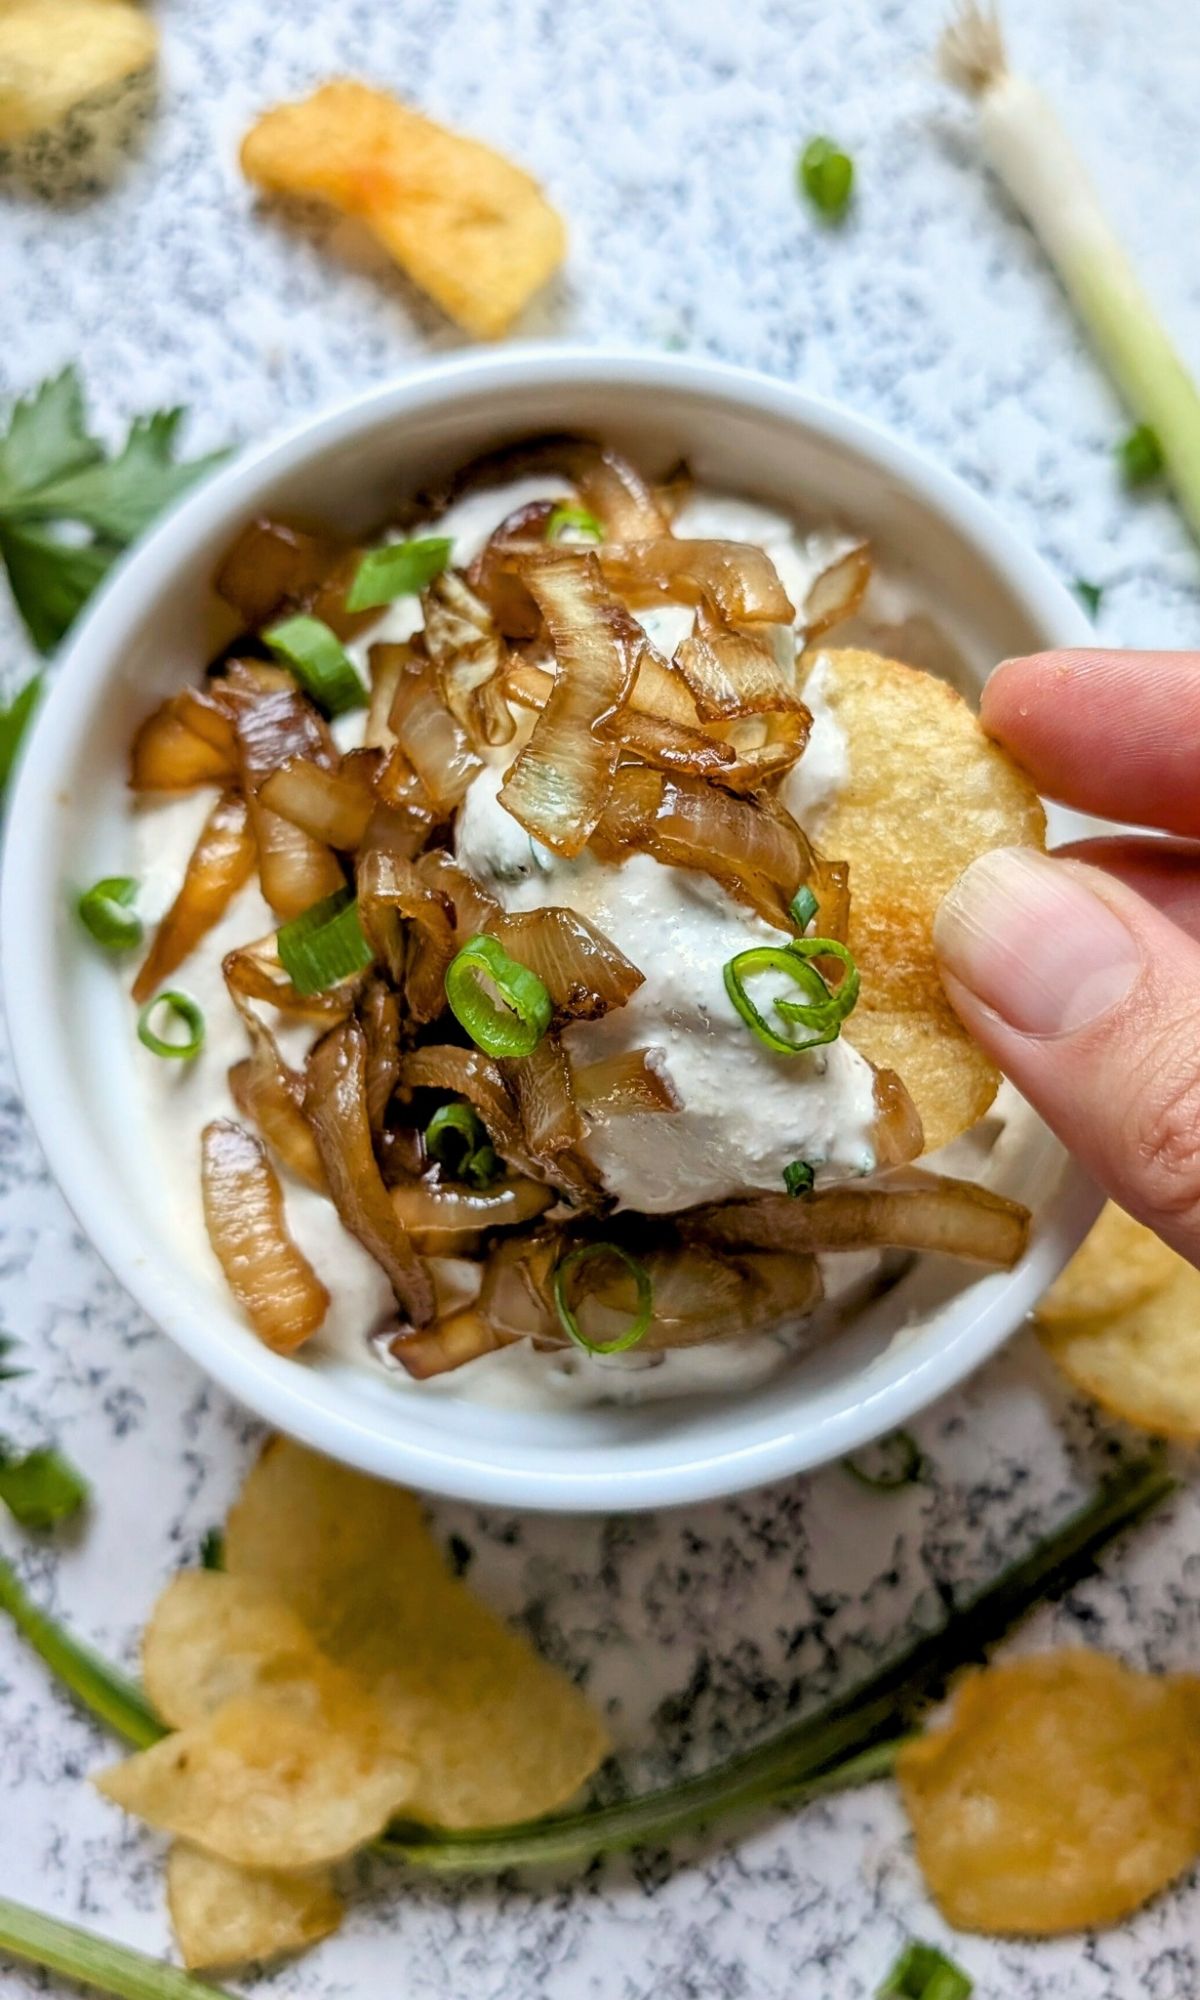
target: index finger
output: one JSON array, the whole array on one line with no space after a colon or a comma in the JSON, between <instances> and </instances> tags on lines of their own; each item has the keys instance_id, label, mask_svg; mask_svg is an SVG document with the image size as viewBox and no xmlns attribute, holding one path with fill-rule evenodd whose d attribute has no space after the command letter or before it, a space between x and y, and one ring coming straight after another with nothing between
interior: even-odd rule
<instances>
[{"instance_id":1,"label":"index finger","mask_svg":"<svg viewBox=\"0 0 1200 2000\"><path fill-rule=\"evenodd\" d=\"M980 708L983 726L1031 776L1041 793L1081 811L1194 837L1200 834L1200 652L1141 652L1076 649L1040 654L1004 662L988 681Z\"/></svg>"}]
</instances>

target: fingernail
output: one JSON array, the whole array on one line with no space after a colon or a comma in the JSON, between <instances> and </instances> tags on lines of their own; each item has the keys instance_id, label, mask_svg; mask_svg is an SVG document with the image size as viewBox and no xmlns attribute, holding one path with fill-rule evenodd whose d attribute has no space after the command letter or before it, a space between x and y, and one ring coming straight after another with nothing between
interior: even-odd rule
<instances>
[{"instance_id":1,"label":"fingernail","mask_svg":"<svg viewBox=\"0 0 1200 2000\"><path fill-rule=\"evenodd\" d=\"M942 903L935 924L935 945L944 968L1014 1029L1026 1034L1045 1037L1074 1032L1097 1020L1125 996L1138 972L1141 957L1137 943L1115 912L1090 889L1086 870L1070 862L1055 861L1032 850L1010 848L991 851L971 864Z\"/></svg>"}]
</instances>

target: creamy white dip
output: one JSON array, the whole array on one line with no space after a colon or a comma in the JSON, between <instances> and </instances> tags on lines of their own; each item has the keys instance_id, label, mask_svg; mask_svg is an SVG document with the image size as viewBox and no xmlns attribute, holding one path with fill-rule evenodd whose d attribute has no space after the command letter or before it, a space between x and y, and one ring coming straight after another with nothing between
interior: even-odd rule
<instances>
[{"instance_id":1,"label":"creamy white dip","mask_svg":"<svg viewBox=\"0 0 1200 2000\"><path fill-rule=\"evenodd\" d=\"M752 1188L780 1188L784 1166L799 1156L817 1165L821 1179L871 1171L872 1074L845 1040L796 1057L773 1056L739 1019L724 988L723 965L738 951L782 938L702 874L667 868L639 854L614 867L587 856L568 863L537 846L496 800L506 757L476 779L460 813L457 850L472 872L512 911L563 903L587 916L641 969L646 980L623 1009L567 1029L567 1046L577 1063L639 1046L655 1047L682 1103L679 1112L609 1119L589 1131L589 1151L620 1206L660 1213ZM213 1117L238 1117L227 1083L228 1068L246 1053L245 1033L224 986L220 965L229 949L272 931L276 922L255 884L247 886L172 983L191 993L204 1011L207 1035L201 1056L186 1066L142 1056L139 1065L177 1241L200 1269L216 1268L202 1219L199 1132ZM772 1373L792 1347L785 1333L650 1356L590 1357L579 1351L542 1354L521 1343L422 1385L394 1368L396 1389L418 1394L460 1394L496 1403L544 1407L746 1387ZM370 1366L384 1351L370 1341L395 1315L390 1287L375 1262L343 1228L331 1203L282 1172L289 1227L332 1295L330 1311L317 1343ZM699 492L675 522L678 535L754 541L767 550L798 609L812 580L847 541L825 532L802 537L785 517L740 499ZM212 799L204 795L134 806L140 914L151 924L170 906ZM845 778L848 747L824 699L820 664L806 686L815 721L809 743L786 784L784 802L811 833ZM453 537L455 564L466 565L503 517L529 500L566 495L565 484L541 478L519 480L459 502L428 531ZM398 600L349 650L363 669L372 643L406 638L421 626L416 597ZM642 615L649 637L668 655L691 627L692 611L668 604ZM875 1259L822 1259L828 1295L861 1285ZM444 1264L434 1274L447 1305L469 1296L470 1267ZM286 1059L300 1066L311 1031L293 1028L278 1035ZM335 732L343 749L361 740L362 712L342 718ZM791 659L795 634L777 631L776 646Z\"/></svg>"}]
</instances>

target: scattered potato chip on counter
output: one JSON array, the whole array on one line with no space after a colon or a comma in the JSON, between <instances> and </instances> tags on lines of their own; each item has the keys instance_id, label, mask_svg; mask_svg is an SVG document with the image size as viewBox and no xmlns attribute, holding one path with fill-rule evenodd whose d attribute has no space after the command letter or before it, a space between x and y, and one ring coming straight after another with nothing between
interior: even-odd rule
<instances>
[{"instance_id":1,"label":"scattered potato chip on counter","mask_svg":"<svg viewBox=\"0 0 1200 2000\"><path fill-rule=\"evenodd\" d=\"M1055 1327L1136 1307L1164 1288L1177 1271L1182 1260L1150 1230L1109 1201L1082 1246L1038 1305L1037 1318L1042 1327Z\"/></svg>"},{"instance_id":2,"label":"scattered potato chip on counter","mask_svg":"<svg viewBox=\"0 0 1200 2000\"><path fill-rule=\"evenodd\" d=\"M0 0L0 145L10 144L61 123L76 105L148 67L155 58L159 39L155 25L143 8L123 0Z\"/></svg>"},{"instance_id":3,"label":"scattered potato chip on counter","mask_svg":"<svg viewBox=\"0 0 1200 2000\"><path fill-rule=\"evenodd\" d=\"M383 91L352 80L327 82L308 99L267 110L242 140L241 163L247 178L270 193L314 198L363 221L413 281L465 330L483 339L501 336L562 261L567 243L564 225L531 176L490 147L447 130Z\"/></svg>"},{"instance_id":4,"label":"scattered potato chip on counter","mask_svg":"<svg viewBox=\"0 0 1200 2000\"><path fill-rule=\"evenodd\" d=\"M1172 1256L1172 1268L1165 1282L1149 1296L1121 1310L1038 1325L1043 1345L1070 1380L1109 1412L1156 1435L1187 1441L1200 1440L1200 1274L1181 1258Z\"/></svg>"},{"instance_id":5,"label":"scattered potato chip on counter","mask_svg":"<svg viewBox=\"0 0 1200 2000\"><path fill-rule=\"evenodd\" d=\"M291 1875L243 1870L178 1841L172 1847L167 1864L167 1897L173 1931L185 1966L192 1971L223 1972L250 1962L268 1962L285 1954L297 1953L332 1933L339 1926L344 1909L327 1871Z\"/></svg>"},{"instance_id":6,"label":"scattered potato chip on counter","mask_svg":"<svg viewBox=\"0 0 1200 2000\"><path fill-rule=\"evenodd\" d=\"M900 1750L896 1770L924 1879L944 1917L958 1927L1000 1935L1045 1935L1121 1921L1192 1865L1200 1853L1200 1677L1141 1673L1099 1654L1069 1649L972 1672L960 1684L949 1720Z\"/></svg>"},{"instance_id":7,"label":"scattered potato chip on counter","mask_svg":"<svg viewBox=\"0 0 1200 2000\"><path fill-rule=\"evenodd\" d=\"M988 737L960 695L946 684L903 664L863 651L819 649L825 699L851 746L847 776L819 830L821 850L849 862L852 885L848 944L861 974L863 991L845 1037L874 1063L901 1074L922 1119L926 1152L935 1150L968 1130L989 1109L1000 1074L958 1021L944 991L932 947L933 919L942 898L972 858L1008 843L1045 847L1045 815L1030 782Z\"/></svg>"}]
</instances>

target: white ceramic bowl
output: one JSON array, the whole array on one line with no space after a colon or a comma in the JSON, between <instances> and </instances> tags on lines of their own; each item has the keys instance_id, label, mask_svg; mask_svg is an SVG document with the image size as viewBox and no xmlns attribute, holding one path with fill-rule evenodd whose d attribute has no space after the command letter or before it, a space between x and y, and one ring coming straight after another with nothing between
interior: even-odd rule
<instances>
[{"instance_id":1,"label":"white ceramic bowl","mask_svg":"<svg viewBox=\"0 0 1200 2000\"><path fill-rule=\"evenodd\" d=\"M738 1396L534 1413L400 1391L380 1373L331 1358L285 1360L266 1351L237 1316L220 1278L186 1266L166 1235L152 1153L141 1121L125 983L88 943L68 908L69 887L130 866L124 781L131 730L160 697L196 676L211 632L210 574L237 526L262 509L316 515L351 531L376 524L403 495L501 441L540 430L585 430L615 441L653 472L685 455L701 480L790 510L842 517L867 531L884 559L907 563L966 632L980 661L1088 638L1086 623L1068 595L974 495L890 437L783 384L699 359L526 348L443 361L356 399L229 466L174 512L114 575L72 641L32 736L12 802L3 889L2 943L12 1037L25 1100L52 1169L72 1209L112 1271L156 1323L245 1405L320 1450L383 1476L470 1500L529 1508L607 1510L685 1503L758 1485L849 1452L904 1421L964 1378L1014 1330L1089 1226L1097 1201L1041 1127L1022 1146L1009 1185L1033 1206L1037 1223L1027 1256L1007 1274L917 1271L819 1352ZM925 1324L901 1334L915 1291L937 1310Z\"/></svg>"}]
</instances>

